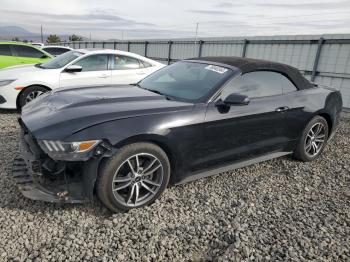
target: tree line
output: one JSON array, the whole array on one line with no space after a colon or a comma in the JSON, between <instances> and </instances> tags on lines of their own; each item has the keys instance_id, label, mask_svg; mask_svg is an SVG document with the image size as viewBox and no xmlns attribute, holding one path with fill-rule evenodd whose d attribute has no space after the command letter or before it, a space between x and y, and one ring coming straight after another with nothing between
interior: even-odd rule
<instances>
[{"instance_id":1,"label":"tree line","mask_svg":"<svg viewBox=\"0 0 350 262\"><path fill-rule=\"evenodd\" d=\"M61 42L61 40L59 36L55 34L51 34L47 37L46 42L48 44L57 43ZM73 34L68 38L70 42L75 41L82 41L83 39L84 38L80 36L75 34ZM28 40L24 39L25 40L21 40L17 37L15 37L11 39L13 40L11 41L21 41L25 43L32 42L33 42L32 40Z\"/></svg>"}]
</instances>

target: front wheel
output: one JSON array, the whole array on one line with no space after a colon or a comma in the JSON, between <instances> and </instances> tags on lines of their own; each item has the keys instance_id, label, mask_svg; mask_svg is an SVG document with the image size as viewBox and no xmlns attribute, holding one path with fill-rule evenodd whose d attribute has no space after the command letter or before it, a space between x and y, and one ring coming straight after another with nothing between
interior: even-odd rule
<instances>
[{"instance_id":1,"label":"front wheel","mask_svg":"<svg viewBox=\"0 0 350 262\"><path fill-rule=\"evenodd\" d=\"M305 162L314 160L321 154L325 147L327 142L329 133L329 129L327 121L323 117L319 116L314 116L308 124L303 131L302 135L295 150L294 154L296 158Z\"/></svg>"},{"instance_id":2,"label":"front wheel","mask_svg":"<svg viewBox=\"0 0 350 262\"><path fill-rule=\"evenodd\" d=\"M123 147L113 156L102 165L97 182L97 195L104 205L114 212L125 211L135 208L143 207L152 203L158 198L168 185L170 176L170 164L166 153L159 147L151 143L134 143Z\"/></svg>"},{"instance_id":3,"label":"front wheel","mask_svg":"<svg viewBox=\"0 0 350 262\"><path fill-rule=\"evenodd\" d=\"M48 89L42 86L29 86L22 91L19 98L19 102L18 104L19 108L17 109L20 109L26 104L30 102L39 96L46 92L48 92Z\"/></svg>"}]
</instances>

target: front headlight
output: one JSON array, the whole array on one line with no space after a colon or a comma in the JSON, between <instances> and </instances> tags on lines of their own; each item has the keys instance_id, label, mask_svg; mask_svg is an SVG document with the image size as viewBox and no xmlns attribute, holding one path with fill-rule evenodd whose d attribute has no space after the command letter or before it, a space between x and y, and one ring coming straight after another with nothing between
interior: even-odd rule
<instances>
[{"instance_id":1,"label":"front headlight","mask_svg":"<svg viewBox=\"0 0 350 262\"><path fill-rule=\"evenodd\" d=\"M47 150L50 152L65 153L80 153L88 151L95 147L100 141L99 140L95 140L76 142L66 142L58 141L42 140L42 142Z\"/></svg>"},{"instance_id":2,"label":"front headlight","mask_svg":"<svg viewBox=\"0 0 350 262\"><path fill-rule=\"evenodd\" d=\"M70 161L85 160L89 154L90 151L98 145L102 141L98 140L94 140L75 142L51 141L53 140L42 140L38 143L44 151L52 158L56 160L66 160Z\"/></svg>"},{"instance_id":3,"label":"front headlight","mask_svg":"<svg viewBox=\"0 0 350 262\"><path fill-rule=\"evenodd\" d=\"M3 86L5 86L10 84L16 80L17 79L11 79L7 80L0 80L0 87Z\"/></svg>"}]
</instances>

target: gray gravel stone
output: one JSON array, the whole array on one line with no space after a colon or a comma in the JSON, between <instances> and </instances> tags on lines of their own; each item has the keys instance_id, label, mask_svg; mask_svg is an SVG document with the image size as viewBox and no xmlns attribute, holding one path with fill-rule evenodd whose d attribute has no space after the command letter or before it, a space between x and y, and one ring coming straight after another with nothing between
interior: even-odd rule
<instances>
[{"instance_id":1,"label":"gray gravel stone","mask_svg":"<svg viewBox=\"0 0 350 262\"><path fill-rule=\"evenodd\" d=\"M336 136L328 145L322 157L311 163L298 162L289 157L269 161L184 185L169 188L160 199L151 206L126 213L112 214L96 200L93 204L81 205L59 205L33 201L23 198L9 177L12 160L18 152L17 145L18 127L15 114L0 111L0 261L163 261L289 261L350 261L350 119L344 119Z\"/></svg>"}]
</instances>

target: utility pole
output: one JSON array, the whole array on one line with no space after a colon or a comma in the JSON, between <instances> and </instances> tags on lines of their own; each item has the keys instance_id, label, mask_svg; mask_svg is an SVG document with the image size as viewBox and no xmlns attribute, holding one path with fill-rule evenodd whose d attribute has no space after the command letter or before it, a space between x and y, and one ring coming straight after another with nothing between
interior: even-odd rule
<instances>
[{"instance_id":1,"label":"utility pole","mask_svg":"<svg viewBox=\"0 0 350 262\"><path fill-rule=\"evenodd\" d=\"M44 43L43 34L43 29L41 25L41 43Z\"/></svg>"},{"instance_id":2,"label":"utility pole","mask_svg":"<svg viewBox=\"0 0 350 262\"><path fill-rule=\"evenodd\" d=\"M194 53L196 51L197 45L198 31L199 24L197 21L196 26L195 36L194 49Z\"/></svg>"}]
</instances>

